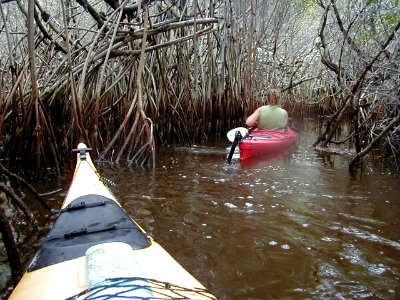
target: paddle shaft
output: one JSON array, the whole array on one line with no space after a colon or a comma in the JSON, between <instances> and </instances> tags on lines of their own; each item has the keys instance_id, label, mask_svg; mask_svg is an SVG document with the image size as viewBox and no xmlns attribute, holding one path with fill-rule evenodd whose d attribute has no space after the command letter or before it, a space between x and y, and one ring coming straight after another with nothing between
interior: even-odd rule
<instances>
[{"instance_id":1,"label":"paddle shaft","mask_svg":"<svg viewBox=\"0 0 400 300\"><path fill-rule=\"evenodd\" d=\"M236 131L234 140L233 140L229 155L228 154L227 163L230 164L231 162L231 160L233 156L233 154L238 143L242 138L242 136L239 130L237 131Z\"/></svg>"}]
</instances>

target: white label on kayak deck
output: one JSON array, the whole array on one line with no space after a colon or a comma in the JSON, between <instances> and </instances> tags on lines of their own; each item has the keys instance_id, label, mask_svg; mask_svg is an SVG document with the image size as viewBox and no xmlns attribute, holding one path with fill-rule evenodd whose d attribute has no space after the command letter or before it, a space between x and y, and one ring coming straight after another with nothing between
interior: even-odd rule
<instances>
[{"instance_id":1,"label":"white label on kayak deck","mask_svg":"<svg viewBox=\"0 0 400 300\"><path fill-rule=\"evenodd\" d=\"M96 245L88 249L86 254L88 273L88 283L90 295L94 297L109 295L107 296L117 295L125 297L131 296L144 298L153 296L150 285L146 279L139 263L135 260L131 246L128 244L120 242L113 242Z\"/></svg>"}]
</instances>

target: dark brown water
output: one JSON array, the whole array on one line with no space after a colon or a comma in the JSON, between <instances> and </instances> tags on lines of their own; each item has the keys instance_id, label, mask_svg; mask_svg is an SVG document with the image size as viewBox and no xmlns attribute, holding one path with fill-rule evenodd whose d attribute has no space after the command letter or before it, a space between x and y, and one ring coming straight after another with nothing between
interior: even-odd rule
<instances>
[{"instance_id":1,"label":"dark brown water","mask_svg":"<svg viewBox=\"0 0 400 300\"><path fill-rule=\"evenodd\" d=\"M367 162L362 170L352 175L347 170L348 156L320 153L309 147L315 140L315 134L310 130L305 130L300 137L297 149L289 155L240 163L235 156L230 166L224 163L229 150L229 142L224 140L208 145L169 149L158 152L157 165L154 170L104 165L97 167L102 175L110 181L109 187L119 199L128 212L160 243L210 290L221 299L400 299L400 178L392 170L374 162ZM7 272L3 263L1 269L3 282ZM60 195L54 198L55 203L62 199Z\"/></svg>"}]
</instances>

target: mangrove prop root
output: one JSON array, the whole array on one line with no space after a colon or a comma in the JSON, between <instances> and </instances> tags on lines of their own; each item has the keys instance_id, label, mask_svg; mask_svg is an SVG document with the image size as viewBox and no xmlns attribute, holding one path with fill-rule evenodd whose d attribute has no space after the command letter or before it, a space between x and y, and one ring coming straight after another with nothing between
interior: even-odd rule
<instances>
[{"instance_id":1,"label":"mangrove prop root","mask_svg":"<svg viewBox=\"0 0 400 300\"><path fill-rule=\"evenodd\" d=\"M6 249L7 255L11 270L12 279L15 285L19 281L22 275L22 270L20 258L15 240L12 232L12 228L8 218L7 217L5 211L2 206L2 200L0 200L0 231L4 245Z\"/></svg>"},{"instance_id":2,"label":"mangrove prop root","mask_svg":"<svg viewBox=\"0 0 400 300\"><path fill-rule=\"evenodd\" d=\"M13 178L19 182L26 186L39 202L48 212L50 212L52 208L47 204L40 194L36 191L32 185L31 185L25 180L19 176L14 173L10 171L6 168L0 163L0 170L4 173L8 175L9 177Z\"/></svg>"},{"instance_id":3,"label":"mangrove prop root","mask_svg":"<svg viewBox=\"0 0 400 300\"><path fill-rule=\"evenodd\" d=\"M6 195L7 196L12 199L13 203L15 203L20 210L21 208L21 210L25 216L30 222L36 231L41 231L41 229L38 223L33 214L22 200L22 199L17 196L13 190L5 185L4 183L0 182L0 188Z\"/></svg>"}]
</instances>

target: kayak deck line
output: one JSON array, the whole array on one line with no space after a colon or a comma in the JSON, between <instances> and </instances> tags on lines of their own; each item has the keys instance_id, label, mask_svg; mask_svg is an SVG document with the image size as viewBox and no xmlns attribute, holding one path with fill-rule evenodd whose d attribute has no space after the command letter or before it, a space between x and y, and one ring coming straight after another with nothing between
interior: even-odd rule
<instances>
[{"instance_id":1,"label":"kayak deck line","mask_svg":"<svg viewBox=\"0 0 400 300\"><path fill-rule=\"evenodd\" d=\"M261 139L261 140L264 139L277 139L282 140L287 139L287 137L283 137L271 135L250 135L246 137L244 138L246 138L254 140Z\"/></svg>"},{"instance_id":2,"label":"kayak deck line","mask_svg":"<svg viewBox=\"0 0 400 300\"><path fill-rule=\"evenodd\" d=\"M67 205L64 209L52 209L51 213L52 212L54 214L59 214L68 211L79 209L92 207L96 206L105 205L105 201L103 199L103 201L90 204L88 204L85 202L83 202L83 201L73 205L71 203Z\"/></svg>"},{"instance_id":3,"label":"kayak deck line","mask_svg":"<svg viewBox=\"0 0 400 300\"><path fill-rule=\"evenodd\" d=\"M88 234L98 233L107 231L112 230L116 230L117 228L117 224L115 224L108 227L102 229L92 230L91 231L86 229L87 228L82 228L71 232L67 232L61 237L56 237L49 239L46 240L48 241L58 239L66 238L70 238L81 235Z\"/></svg>"},{"instance_id":4,"label":"kayak deck line","mask_svg":"<svg viewBox=\"0 0 400 300\"><path fill-rule=\"evenodd\" d=\"M41 299L116 299L120 298L139 299L218 299L208 290L132 219L113 195L96 169L88 153L91 149L81 142L74 151L78 156L72 181L61 208L51 212L58 215L51 229L28 266L27 270L11 294L9 300Z\"/></svg>"},{"instance_id":5,"label":"kayak deck line","mask_svg":"<svg viewBox=\"0 0 400 300\"><path fill-rule=\"evenodd\" d=\"M114 299L127 299L122 293L128 293L137 290L151 294L151 298L135 297L129 297L129 299L170 299L164 297L171 297L172 295L168 295L164 292L167 290L171 293L173 293L174 299L187 299L187 293L190 293L200 295L204 299L216 299L208 290L201 288L188 289L188 288L162 281L147 278L137 277L120 277L116 278L111 278L103 281L101 285L96 286L94 289L90 290L90 297L81 298L89 292L89 288L75 295L65 299L65 300L86 299L96 299L97 295L101 299L108 299L101 296L104 296L103 291L111 287L119 289L121 296L115 295L108 295Z\"/></svg>"}]
</instances>

